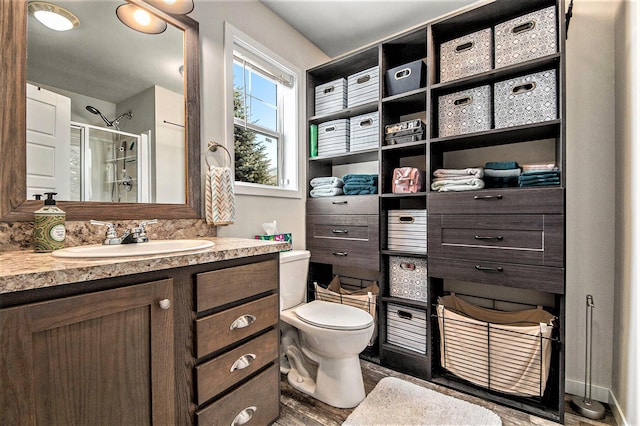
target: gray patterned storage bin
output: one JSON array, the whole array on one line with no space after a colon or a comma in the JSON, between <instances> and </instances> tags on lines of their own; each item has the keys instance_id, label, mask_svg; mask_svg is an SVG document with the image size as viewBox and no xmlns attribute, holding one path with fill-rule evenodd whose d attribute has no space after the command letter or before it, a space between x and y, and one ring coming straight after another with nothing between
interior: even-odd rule
<instances>
[{"instance_id":1,"label":"gray patterned storage bin","mask_svg":"<svg viewBox=\"0 0 640 426\"><path fill-rule=\"evenodd\" d=\"M379 66L373 67L355 74L348 76L347 81L347 104L349 108L377 101L379 97Z\"/></svg>"},{"instance_id":2,"label":"gray patterned storage bin","mask_svg":"<svg viewBox=\"0 0 640 426\"><path fill-rule=\"evenodd\" d=\"M323 115L339 111L347 107L347 82L345 78L341 78L315 87L315 115Z\"/></svg>"},{"instance_id":3,"label":"gray patterned storage bin","mask_svg":"<svg viewBox=\"0 0 640 426\"><path fill-rule=\"evenodd\" d=\"M378 110L373 112L350 118L350 152L369 149L378 147L380 137L379 120L379 114Z\"/></svg>"},{"instance_id":4,"label":"gray patterned storage bin","mask_svg":"<svg viewBox=\"0 0 640 426\"><path fill-rule=\"evenodd\" d=\"M443 82L454 80L493 69L492 68L492 32L491 27L441 44L440 49L440 81Z\"/></svg>"},{"instance_id":5,"label":"gray patterned storage bin","mask_svg":"<svg viewBox=\"0 0 640 426\"><path fill-rule=\"evenodd\" d=\"M554 69L494 83L494 114L495 128L502 128L557 119L557 96L556 71Z\"/></svg>"},{"instance_id":6,"label":"gray patterned storage bin","mask_svg":"<svg viewBox=\"0 0 640 426\"><path fill-rule=\"evenodd\" d=\"M420 209L404 209L400 210L388 210L388 216L387 249L423 254L427 252L426 238L427 230L427 223L426 210Z\"/></svg>"},{"instance_id":7,"label":"gray patterned storage bin","mask_svg":"<svg viewBox=\"0 0 640 426\"><path fill-rule=\"evenodd\" d=\"M491 89L489 85L486 85L457 92L439 97L438 111L439 125L439 137L451 136L480 131L489 130L491 127Z\"/></svg>"},{"instance_id":8,"label":"gray patterned storage bin","mask_svg":"<svg viewBox=\"0 0 640 426\"><path fill-rule=\"evenodd\" d=\"M395 256L389 256L389 271L390 293L391 296L427 302L427 263L426 259L422 258Z\"/></svg>"},{"instance_id":9,"label":"gray patterned storage bin","mask_svg":"<svg viewBox=\"0 0 640 426\"><path fill-rule=\"evenodd\" d=\"M558 51L557 44L558 36L556 10L555 5L544 9L530 13L495 26L494 48L495 60L495 68L499 68L553 54Z\"/></svg>"},{"instance_id":10,"label":"gray patterned storage bin","mask_svg":"<svg viewBox=\"0 0 640 426\"><path fill-rule=\"evenodd\" d=\"M339 119L318 124L318 156L338 155L343 154L349 151L349 119Z\"/></svg>"},{"instance_id":11,"label":"gray patterned storage bin","mask_svg":"<svg viewBox=\"0 0 640 426\"><path fill-rule=\"evenodd\" d=\"M387 305L387 342L414 351L424 354L426 353L426 336L427 312L416 309L389 303Z\"/></svg>"}]
</instances>

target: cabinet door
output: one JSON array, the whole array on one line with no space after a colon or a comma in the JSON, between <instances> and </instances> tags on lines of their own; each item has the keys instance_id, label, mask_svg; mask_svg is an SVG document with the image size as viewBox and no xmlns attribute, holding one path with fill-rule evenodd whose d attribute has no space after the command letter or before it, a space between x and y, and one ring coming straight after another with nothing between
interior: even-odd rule
<instances>
[{"instance_id":1,"label":"cabinet door","mask_svg":"<svg viewBox=\"0 0 640 426\"><path fill-rule=\"evenodd\" d=\"M46 424L68 425L165 424L174 422L173 312L171 307L167 308L165 299L171 301L172 279L159 281L0 310L0 355L4 368L0 372L0 423L25 425Z\"/></svg>"}]
</instances>

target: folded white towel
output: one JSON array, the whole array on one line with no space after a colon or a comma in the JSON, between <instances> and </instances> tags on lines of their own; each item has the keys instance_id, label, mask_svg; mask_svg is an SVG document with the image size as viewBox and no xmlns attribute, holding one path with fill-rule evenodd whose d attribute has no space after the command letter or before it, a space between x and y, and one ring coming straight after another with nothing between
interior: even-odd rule
<instances>
[{"instance_id":1,"label":"folded white towel","mask_svg":"<svg viewBox=\"0 0 640 426\"><path fill-rule=\"evenodd\" d=\"M319 188L315 188L310 191L310 196L315 198L316 197L327 197L332 196L343 195L344 193L342 188L328 187L323 187Z\"/></svg>"},{"instance_id":2,"label":"folded white towel","mask_svg":"<svg viewBox=\"0 0 640 426\"><path fill-rule=\"evenodd\" d=\"M344 186L343 180L337 177L317 177L310 180L310 186L313 188L321 186L327 186L340 188Z\"/></svg>"},{"instance_id":3,"label":"folded white towel","mask_svg":"<svg viewBox=\"0 0 640 426\"><path fill-rule=\"evenodd\" d=\"M439 178L443 178L457 176L462 176L479 178L483 178L483 168L466 168L464 169L438 169L434 171L433 176Z\"/></svg>"},{"instance_id":4,"label":"folded white towel","mask_svg":"<svg viewBox=\"0 0 640 426\"><path fill-rule=\"evenodd\" d=\"M465 180L441 180L432 183L431 188L433 190L441 192L457 191L461 191L478 190L484 188L484 182L482 179L474 178L469 178Z\"/></svg>"},{"instance_id":5,"label":"folded white towel","mask_svg":"<svg viewBox=\"0 0 640 426\"><path fill-rule=\"evenodd\" d=\"M220 167L210 166L207 172L205 196L206 223L216 225L226 225L235 223L235 201L234 180L233 171L228 167Z\"/></svg>"},{"instance_id":6,"label":"folded white towel","mask_svg":"<svg viewBox=\"0 0 640 426\"><path fill-rule=\"evenodd\" d=\"M488 177L516 177L520 176L521 172L521 168L513 169L506 169L502 170L496 169L486 169L485 167L484 171L484 175Z\"/></svg>"}]
</instances>

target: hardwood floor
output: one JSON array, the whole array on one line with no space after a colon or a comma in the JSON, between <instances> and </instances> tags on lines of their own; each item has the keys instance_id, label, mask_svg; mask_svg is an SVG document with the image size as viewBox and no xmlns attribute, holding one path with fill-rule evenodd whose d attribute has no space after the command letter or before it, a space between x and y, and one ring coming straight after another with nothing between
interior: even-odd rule
<instances>
[{"instance_id":1,"label":"hardwood floor","mask_svg":"<svg viewBox=\"0 0 640 426\"><path fill-rule=\"evenodd\" d=\"M281 426L321 426L340 425L354 409L339 409L320 402L292 388L287 381L286 376L281 375L281 417L272 425ZM463 400L483 406L499 415L504 426L530 424L542 426L551 425L557 425L557 423L487 401L391 370L363 360L361 361L366 393L368 394L382 378L389 376L397 377L430 389L436 390ZM606 419L596 421L581 417L575 414L567 403L565 409L565 425L617 425L608 406Z\"/></svg>"}]
</instances>

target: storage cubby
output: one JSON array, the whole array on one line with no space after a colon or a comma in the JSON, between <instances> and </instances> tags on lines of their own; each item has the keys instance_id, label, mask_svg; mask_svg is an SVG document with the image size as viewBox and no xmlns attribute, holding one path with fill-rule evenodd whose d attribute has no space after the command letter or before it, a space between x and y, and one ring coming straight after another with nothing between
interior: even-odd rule
<instances>
[{"instance_id":1,"label":"storage cubby","mask_svg":"<svg viewBox=\"0 0 640 426\"><path fill-rule=\"evenodd\" d=\"M376 259L363 270L359 264L347 265L340 260L311 266L311 277L329 278L336 270L353 269L355 276L377 274L380 286L378 313L379 346L373 359L385 366L562 423L564 416L565 228L565 28L563 0L497 0L445 16L308 71L308 119L309 125L378 111L380 136L376 149L325 158L309 158L308 177L329 175L336 170L362 170L362 164L375 164L378 171L377 217L379 246L368 254ZM556 316L549 341L548 379L537 396L510 392L506 388L458 376L441 364L441 339L437 310L438 298L454 292L493 310L518 310L522 303L540 305ZM487 162L512 162L523 164L554 163L559 173L558 185L493 188L439 192L431 189L431 180L436 169L483 168ZM313 116L313 90L316 86L378 65L379 69L379 100L322 116ZM484 116L486 126L440 132L440 98L482 86L489 99ZM511 90L510 96L533 91L543 83L556 92L541 102L555 115L504 121L505 106L504 86ZM414 300L390 289L393 265L399 259L414 259L426 262L426 300ZM401 212L426 214L426 230L422 231L427 248L396 244L397 230L389 224ZM414 167L425 172L424 192L392 193L393 170L402 167ZM462 72L447 70L443 79L442 46L473 58L469 50L477 47L483 64L476 69L465 64ZM517 60L503 39L543 29L536 37L546 43L541 53L525 52ZM425 129L419 138L385 141L385 127L420 119ZM388 84L389 71L398 72L397 81L406 76L420 77L401 90ZM340 197L352 203L350 218L363 214L356 197ZM541 84L529 84L531 76L550 70ZM457 66L448 54L447 66ZM413 336L418 344L402 341Z\"/></svg>"}]
</instances>

